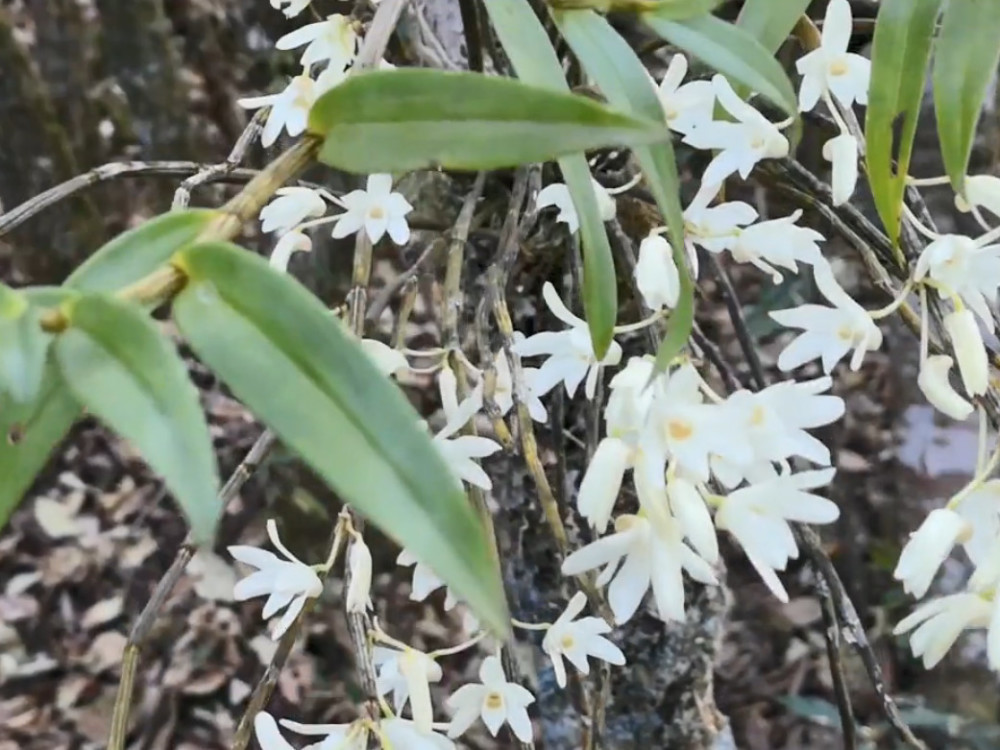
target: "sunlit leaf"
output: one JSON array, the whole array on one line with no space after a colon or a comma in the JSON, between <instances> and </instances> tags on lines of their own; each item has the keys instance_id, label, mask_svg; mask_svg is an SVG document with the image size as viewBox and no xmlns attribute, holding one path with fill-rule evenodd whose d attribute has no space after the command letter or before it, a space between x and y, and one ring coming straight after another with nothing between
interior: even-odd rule
<instances>
[{"instance_id":1,"label":"sunlit leaf","mask_svg":"<svg viewBox=\"0 0 1000 750\"><path fill-rule=\"evenodd\" d=\"M492 628L503 634L509 627L502 587L483 526L399 388L381 375L359 344L349 336L315 297L287 275L274 272L263 259L224 242L191 246L174 258L190 279L173 303L175 322L203 361L216 371L238 397L345 500L431 568Z\"/></svg>"},{"instance_id":2,"label":"sunlit leaf","mask_svg":"<svg viewBox=\"0 0 1000 750\"><path fill-rule=\"evenodd\" d=\"M53 349L63 379L81 404L137 447L150 466L160 474L189 520L194 538L201 543L211 542L220 514L219 484L213 447L196 388L188 378L186 369L174 348L140 307L107 295L83 295L63 307L70 325L57 336Z\"/></svg>"}]
</instances>

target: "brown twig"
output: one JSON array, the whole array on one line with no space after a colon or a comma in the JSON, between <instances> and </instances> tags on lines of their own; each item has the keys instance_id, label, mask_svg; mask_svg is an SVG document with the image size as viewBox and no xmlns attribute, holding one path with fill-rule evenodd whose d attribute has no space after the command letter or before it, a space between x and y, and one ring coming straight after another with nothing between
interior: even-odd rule
<instances>
[{"instance_id":1,"label":"brown twig","mask_svg":"<svg viewBox=\"0 0 1000 750\"><path fill-rule=\"evenodd\" d=\"M237 140L228 156L223 162L203 168L193 175L185 179L176 190L172 201L171 210L177 210L185 208L189 205L192 191L199 186L214 180L222 179L239 167L252 143L256 140L262 130L269 111L267 108L262 108L255 113Z\"/></svg>"},{"instance_id":2,"label":"brown twig","mask_svg":"<svg viewBox=\"0 0 1000 750\"><path fill-rule=\"evenodd\" d=\"M810 207L819 210L859 253L877 285L893 299L900 292L893 279L905 278L907 269L899 267L888 239L849 204L834 207L830 188L796 162L786 159L776 164L778 172L788 176L800 189L793 191ZM845 640L854 647L861 659L870 681L881 702L883 711L898 736L911 747L926 750L926 745L915 736L900 712L886 685L879 661L871 646L856 610L831 560L824 550L819 536L810 526L795 524L794 529L798 540L810 561L825 583ZM996 390L991 386L984 401L993 420L1000 418ZM906 304L899 309L905 321L919 335L920 321ZM932 310L932 317L937 317L937 311Z\"/></svg>"},{"instance_id":3,"label":"brown twig","mask_svg":"<svg viewBox=\"0 0 1000 750\"><path fill-rule=\"evenodd\" d=\"M47 208L71 197L81 191L101 183L121 178L138 177L181 177L196 174L206 168L198 162L178 160L161 160L157 161L136 161L112 162L99 166L59 184L14 207L0 216L0 236L6 234ZM206 181L213 182L247 183L260 173L258 169L236 168L227 173L214 175Z\"/></svg>"},{"instance_id":4,"label":"brown twig","mask_svg":"<svg viewBox=\"0 0 1000 750\"><path fill-rule=\"evenodd\" d=\"M292 651L308 615L316 605L319 597L312 597L307 600L302 610L279 640L278 646L263 674L252 690L246 709L242 715L234 733L231 750L245 750L249 743L254 730L254 720L257 714L267 706L284 666ZM339 519L332 533L328 562L332 565L337 558L345 535L344 528ZM328 569L318 574L324 582L330 571Z\"/></svg>"},{"instance_id":5,"label":"brown twig","mask_svg":"<svg viewBox=\"0 0 1000 750\"><path fill-rule=\"evenodd\" d=\"M157 585L133 626L127 639L123 659L122 672L113 709L108 750L120 750L124 747L134 686L134 678L140 652L156 619L194 554L195 548L189 535L179 549L172 563ZM275 435L267 430L258 439L219 492L220 507L224 508L240 491L269 453L275 443Z\"/></svg>"}]
</instances>

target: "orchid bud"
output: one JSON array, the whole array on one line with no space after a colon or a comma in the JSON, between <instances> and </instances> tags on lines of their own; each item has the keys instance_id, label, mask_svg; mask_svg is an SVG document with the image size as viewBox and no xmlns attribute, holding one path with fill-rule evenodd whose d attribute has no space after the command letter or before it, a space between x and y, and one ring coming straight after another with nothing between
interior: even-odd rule
<instances>
[{"instance_id":1,"label":"orchid bud","mask_svg":"<svg viewBox=\"0 0 1000 750\"><path fill-rule=\"evenodd\" d=\"M934 355L929 357L924 362L918 376L918 385L930 404L939 411L952 418L961 421L965 420L972 414L974 407L953 388L949 381L949 375L953 362L952 357L945 355Z\"/></svg>"},{"instance_id":2,"label":"orchid bud","mask_svg":"<svg viewBox=\"0 0 1000 750\"><path fill-rule=\"evenodd\" d=\"M361 537L356 537L351 546L348 558L348 562L350 573L350 580L346 596L346 608L349 613L363 613L372 606L370 591L372 579L372 558L369 549Z\"/></svg>"},{"instance_id":3,"label":"orchid bud","mask_svg":"<svg viewBox=\"0 0 1000 750\"><path fill-rule=\"evenodd\" d=\"M973 396L985 394L988 386L988 361L986 349L974 314L969 309L962 309L949 314L944 318L944 325L953 345L964 387L968 395Z\"/></svg>"}]
</instances>

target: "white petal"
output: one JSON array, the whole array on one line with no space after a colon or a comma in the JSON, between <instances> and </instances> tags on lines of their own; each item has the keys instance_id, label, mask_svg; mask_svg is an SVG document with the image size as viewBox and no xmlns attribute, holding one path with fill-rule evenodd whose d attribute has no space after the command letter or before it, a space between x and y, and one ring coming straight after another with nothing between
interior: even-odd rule
<instances>
[{"instance_id":1,"label":"white petal","mask_svg":"<svg viewBox=\"0 0 1000 750\"><path fill-rule=\"evenodd\" d=\"M576 503L581 513L590 523L595 530L602 533L606 528L614 508L629 461L630 449L624 442L615 438L605 438L598 444L581 484Z\"/></svg>"},{"instance_id":2,"label":"white petal","mask_svg":"<svg viewBox=\"0 0 1000 750\"><path fill-rule=\"evenodd\" d=\"M719 555L718 542L713 522L707 506L699 493L693 484L679 478L667 484L667 491L671 507L685 535L700 555L709 563L716 563Z\"/></svg>"},{"instance_id":3,"label":"white petal","mask_svg":"<svg viewBox=\"0 0 1000 750\"><path fill-rule=\"evenodd\" d=\"M392 174L380 173L369 175L367 179L365 192L370 196L376 199L384 199L392 192Z\"/></svg>"},{"instance_id":4,"label":"white petal","mask_svg":"<svg viewBox=\"0 0 1000 750\"><path fill-rule=\"evenodd\" d=\"M272 639L277 640L288 630L300 614L305 604L307 598L304 594L294 598L273 630L271 634Z\"/></svg>"},{"instance_id":5,"label":"white petal","mask_svg":"<svg viewBox=\"0 0 1000 750\"><path fill-rule=\"evenodd\" d=\"M848 0L831 0L827 7L822 34L822 48L829 53L842 53L847 51L853 25L851 8Z\"/></svg>"},{"instance_id":6,"label":"white petal","mask_svg":"<svg viewBox=\"0 0 1000 750\"><path fill-rule=\"evenodd\" d=\"M959 370L966 391L970 396L983 395L988 387L988 357L979 327L971 310L965 309L948 314L943 321L946 330L952 342L958 362Z\"/></svg>"},{"instance_id":7,"label":"white petal","mask_svg":"<svg viewBox=\"0 0 1000 750\"><path fill-rule=\"evenodd\" d=\"M611 583L608 590L608 601L614 615L616 623L621 624L627 622L634 614L650 586L651 580L650 560L647 554L636 551L626 557L624 563Z\"/></svg>"},{"instance_id":8,"label":"white petal","mask_svg":"<svg viewBox=\"0 0 1000 750\"><path fill-rule=\"evenodd\" d=\"M258 742L262 750L294 750L291 744L282 736L275 720L269 713L261 711L254 718L254 732Z\"/></svg>"},{"instance_id":9,"label":"white petal","mask_svg":"<svg viewBox=\"0 0 1000 750\"><path fill-rule=\"evenodd\" d=\"M227 548L232 557L237 560L246 564L251 565L259 569L264 569L272 566L278 562L278 558L271 552L255 547L247 545L234 545Z\"/></svg>"},{"instance_id":10,"label":"white petal","mask_svg":"<svg viewBox=\"0 0 1000 750\"><path fill-rule=\"evenodd\" d=\"M554 286L551 282L546 281L543 285L542 293L544 301L551 312L561 321L573 327L586 326L585 322L569 310L560 297Z\"/></svg>"},{"instance_id":11,"label":"white petal","mask_svg":"<svg viewBox=\"0 0 1000 750\"><path fill-rule=\"evenodd\" d=\"M922 364L918 377L918 386L933 407L950 417L963 422L975 411L973 405L959 395L951 385L949 379L949 373L953 364L952 357L945 355L931 355Z\"/></svg>"},{"instance_id":12,"label":"white petal","mask_svg":"<svg viewBox=\"0 0 1000 750\"><path fill-rule=\"evenodd\" d=\"M823 157L832 163L832 194L834 205L838 206L847 202L854 193L858 176L858 155L856 139L848 133L844 133L824 143L823 149Z\"/></svg>"}]
</instances>

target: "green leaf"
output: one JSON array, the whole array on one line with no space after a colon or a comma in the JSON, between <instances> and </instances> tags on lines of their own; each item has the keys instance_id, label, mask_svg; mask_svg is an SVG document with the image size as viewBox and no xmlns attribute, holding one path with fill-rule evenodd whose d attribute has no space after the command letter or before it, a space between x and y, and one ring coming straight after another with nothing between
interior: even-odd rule
<instances>
[{"instance_id":1,"label":"green leaf","mask_svg":"<svg viewBox=\"0 0 1000 750\"><path fill-rule=\"evenodd\" d=\"M560 31L589 76L614 106L645 118L663 120L664 116L661 104L643 65L631 48L603 17L591 11L568 11L552 13ZM668 142L636 147L633 151L669 229L673 257L682 280L680 301L674 314L667 337L676 349L669 358L673 358L687 342L693 322L693 286L690 281L684 245L684 225L680 196L680 187L672 144Z\"/></svg>"},{"instance_id":2,"label":"green leaf","mask_svg":"<svg viewBox=\"0 0 1000 750\"><path fill-rule=\"evenodd\" d=\"M876 206L886 230L894 244L898 242L905 181L911 158L935 24L941 0L882 0L876 21L872 53L872 72L865 126L867 171Z\"/></svg>"},{"instance_id":3,"label":"green leaf","mask_svg":"<svg viewBox=\"0 0 1000 750\"><path fill-rule=\"evenodd\" d=\"M32 400L18 404L8 393L0 393L0 529L5 524L9 516L45 465L53 450L66 435L81 409L61 379L53 362L49 361L44 370L38 391ZM53 287L25 289L23 293L36 310L58 304L71 296L66 290Z\"/></svg>"},{"instance_id":4,"label":"green leaf","mask_svg":"<svg viewBox=\"0 0 1000 750\"><path fill-rule=\"evenodd\" d=\"M197 236L212 220L221 215L220 211L204 209L185 209L158 216L118 236L100 248L67 278L65 285L82 291L114 291L127 286L141 279L164 264L174 252L194 240Z\"/></svg>"},{"instance_id":5,"label":"green leaf","mask_svg":"<svg viewBox=\"0 0 1000 750\"><path fill-rule=\"evenodd\" d=\"M744 29L712 16L707 16L674 22L656 12L642 14L643 21L656 33L670 43L698 58L736 83L743 85L767 98L791 116L798 118L797 100L794 89L784 70L768 49Z\"/></svg>"},{"instance_id":6,"label":"green leaf","mask_svg":"<svg viewBox=\"0 0 1000 750\"><path fill-rule=\"evenodd\" d=\"M666 17L676 20L682 20L707 14L723 3L724 0L548 0L548 7L554 11L592 10L602 13L636 13L654 10Z\"/></svg>"},{"instance_id":7,"label":"green leaf","mask_svg":"<svg viewBox=\"0 0 1000 750\"><path fill-rule=\"evenodd\" d=\"M470 170L491 169L547 160L560 155L604 146L648 143L670 137L667 131L656 124L635 119L581 96L539 88L505 78L466 72L449 72L426 69L361 72L327 92L315 104L310 114L309 131L325 138L319 159L332 166L354 172L395 172L434 167Z\"/></svg>"},{"instance_id":8,"label":"green leaf","mask_svg":"<svg viewBox=\"0 0 1000 750\"><path fill-rule=\"evenodd\" d=\"M603 357L611 343L618 309L616 276L613 257L592 185L592 178L584 153L564 156L557 161L580 220L580 233L584 266L583 299L585 315L596 355ZM529 84L563 92L570 91L560 63L541 23L526 0L486 0L485 5L498 37L519 78ZM651 122L662 122L662 115ZM670 142L668 134L662 142Z\"/></svg>"},{"instance_id":9,"label":"green leaf","mask_svg":"<svg viewBox=\"0 0 1000 750\"><path fill-rule=\"evenodd\" d=\"M319 301L289 276L274 272L262 258L225 243L205 243L185 249L174 260L189 276L188 286L174 299L173 317L195 351L262 420L345 499L436 572L499 634L509 628L501 582L484 528L400 389L379 373L358 343L346 333Z\"/></svg>"},{"instance_id":10,"label":"green leaf","mask_svg":"<svg viewBox=\"0 0 1000 750\"><path fill-rule=\"evenodd\" d=\"M736 25L758 40L764 48L773 54L779 49L809 5L812 0L746 0L737 18Z\"/></svg>"},{"instance_id":11,"label":"green leaf","mask_svg":"<svg viewBox=\"0 0 1000 750\"><path fill-rule=\"evenodd\" d=\"M656 2L648 3L647 7L655 7L658 15L673 20L684 20L709 14L725 0L659 0Z\"/></svg>"},{"instance_id":12,"label":"green leaf","mask_svg":"<svg viewBox=\"0 0 1000 750\"><path fill-rule=\"evenodd\" d=\"M80 403L133 444L140 451L152 468L163 476L167 486L187 516L196 542L211 542L220 514L219 482L212 443L197 392L171 342L159 333L154 323L139 306L109 296L93 294L80 297L63 306L70 325L56 337L53 349L62 377Z\"/></svg>"},{"instance_id":13,"label":"green leaf","mask_svg":"<svg viewBox=\"0 0 1000 750\"><path fill-rule=\"evenodd\" d=\"M33 401L41 384L47 349L52 337L40 327L40 310L30 304L25 294L0 284L0 391L7 392L16 402L23 403Z\"/></svg>"},{"instance_id":14,"label":"green leaf","mask_svg":"<svg viewBox=\"0 0 1000 750\"><path fill-rule=\"evenodd\" d=\"M964 182L976 129L988 85L995 74L1000 56L1000 14L995 0L950 0L945 7L934 53L933 90L937 127L945 169L956 192L964 194Z\"/></svg>"}]
</instances>

